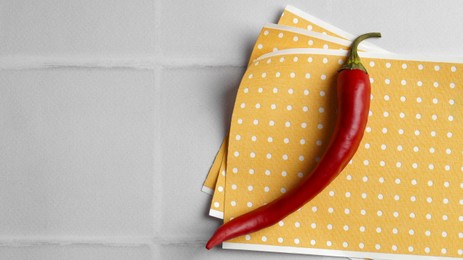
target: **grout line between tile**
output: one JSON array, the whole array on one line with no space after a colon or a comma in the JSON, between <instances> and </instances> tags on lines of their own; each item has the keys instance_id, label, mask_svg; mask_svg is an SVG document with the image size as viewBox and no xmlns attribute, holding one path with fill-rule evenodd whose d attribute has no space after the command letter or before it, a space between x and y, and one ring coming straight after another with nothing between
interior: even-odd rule
<instances>
[{"instance_id":1,"label":"grout line between tile","mask_svg":"<svg viewBox=\"0 0 463 260\"><path fill-rule=\"evenodd\" d=\"M153 237L92 237L36 237L22 237L0 238L0 247L29 247L52 246L58 246L63 247L75 245L84 246L120 247L138 247L158 245L185 246L204 246L206 240L195 238L168 238L155 236Z\"/></svg>"},{"instance_id":2,"label":"grout line between tile","mask_svg":"<svg viewBox=\"0 0 463 260\"><path fill-rule=\"evenodd\" d=\"M155 239L154 238L153 243L157 245L168 246L179 246L200 247L204 247L207 241L208 240L197 238L190 238L186 239L176 238L177 239L171 238L158 238L160 239Z\"/></svg>"},{"instance_id":3,"label":"grout line between tile","mask_svg":"<svg viewBox=\"0 0 463 260\"><path fill-rule=\"evenodd\" d=\"M46 57L24 56L7 57L0 59L0 70L31 70L68 68L75 69L123 69L146 70L152 70L159 66L167 68L197 68L220 67L244 67L245 63L239 60L222 60L211 58L204 58L200 59L190 58L164 58L161 53L157 55L145 57L89 57L85 58L71 57Z\"/></svg>"},{"instance_id":4,"label":"grout line between tile","mask_svg":"<svg viewBox=\"0 0 463 260\"><path fill-rule=\"evenodd\" d=\"M162 208L163 195L162 188L162 144L161 146L162 135L161 131L162 127L161 108L162 110L161 97L162 66L157 66L154 70L154 113L155 127L154 132L155 136L154 140L153 169L154 167L153 186L153 210L152 214L153 226L153 233L155 237L160 236L160 232L162 217L159 213L159 208Z\"/></svg>"},{"instance_id":5,"label":"grout line between tile","mask_svg":"<svg viewBox=\"0 0 463 260\"><path fill-rule=\"evenodd\" d=\"M0 238L0 247L34 247L47 246L64 246L79 245L114 247L136 247L147 246L151 244L154 238L146 237L93 237L89 238L85 237L17 237L12 237L10 238Z\"/></svg>"},{"instance_id":6,"label":"grout line between tile","mask_svg":"<svg viewBox=\"0 0 463 260\"><path fill-rule=\"evenodd\" d=\"M153 200L153 206L151 215L152 219L152 227L154 238L150 244L150 246L152 253L152 260L159 259L157 247L158 243L156 243L161 233L161 226L162 216L159 210L162 206L162 200L163 196L162 187L162 147L161 142L162 138L161 127L162 122L161 113L162 106L161 103L161 89L162 67L157 65L154 69L154 107L153 117L155 122L154 129L154 140L153 147L154 145L152 164L153 162L153 176L152 180L153 182L152 186L153 192L152 196Z\"/></svg>"}]
</instances>

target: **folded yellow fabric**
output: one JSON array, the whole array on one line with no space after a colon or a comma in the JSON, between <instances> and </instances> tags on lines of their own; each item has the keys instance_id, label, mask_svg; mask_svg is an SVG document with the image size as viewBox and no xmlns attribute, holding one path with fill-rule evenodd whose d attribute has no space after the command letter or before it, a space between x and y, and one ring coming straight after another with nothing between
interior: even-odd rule
<instances>
[{"instance_id":1,"label":"folded yellow fabric","mask_svg":"<svg viewBox=\"0 0 463 260\"><path fill-rule=\"evenodd\" d=\"M307 14L291 6L287 6L282 15L278 25L268 24L262 29L254 47L250 58L250 62L264 54L273 51L298 47L306 47L332 49L347 49L351 42L343 39L348 38L354 38L351 35L334 26L330 25L323 21ZM210 194L214 194L211 204L210 215L219 218L223 218L223 211L224 189L222 186L225 181L219 178L225 178L223 172L218 170L220 168L226 168L226 159L227 153L224 149L224 143L229 142L225 139L217 154L213 164L203 185L203 191ZM373 45L364 42L360 47L360 51L384 51ZM292 27L287 25L294 25L298 27ZM311 30L306 30L300 28L306 28ZM215 185L220 182L220 186ZM334 36L343 37L338 38Z\"/></svg>"},{"instance_id":2,"label":"folded yellow fabric","mask_svg":"<svg viewBox=\"0 0 463 260\"><path fill-rule=\"evenodd\" d=\"M304 12L292 6L287 6L284 11L279 21L278 25L268 24L262 29L251 54L249 62L266 53L281 49L296 48L303 48L307 47L314 48L337 49L345 49L350 45L350 41L344 39L351 39L354 37L346 32ZM203 190L207 193L211 194L214 189L218 174L217 170L222 163L221 159L223 154L226 154L222 144L206 179L203 185ZM362 43L360 47L360 51L384 51L378 47L367 43Z\"/></svg>"},{"instance_id":3,"label":"folded yellow fabric","mask_svg":"<svg viewBox=\"0 0 463 260\"><path fill-rule=\"evenodd\" d=\"M463 86L463 60L449 60L367 53L360 54L369 73L372 85L372 101L368 126L361 147L349 165L327 189L307 205L274 226L224 243L224 248L279 252L390 259L409 259L436 256L459 258L463 257L463 153L462 136L463 98L461 94ZM268 25L261 33L256 43L252 59L239 88L232 119L227 151L225 147L222 156L217 156L214 171L217 184L211 206L212 215L223 217L226 221L267 203L296 186L299 180L316 165L331 135L335 111L335 76L347 53L335 49L345 46L342 39L327 41L311 48L299 44L320 44L303 36L308 33L289 28ZM292 12L285 13L280 21L310 29L318 29L317 24L309 22L306 16L293 8L289 8ZM335 28L332 33L324 27L324 34L351 40L349 35ZM325 42L338 43L336 47L324 47ZM373 46L367 43L366 50Z\"/></svg>"},{"instance_id":4,"label":"folded yellow fabric","mask_svg":"<svg viewBox=\"0 0 463 260\"><path fill-rule=\"evenodd\" d=\"M255 45L250 58L250 62L264 54L279 50L295 48L303 48L305 47L336 50L341 49L345 50L349 48L351 42L346 40L326 35L320 32L309 31L287 26L267 24L261 31ZM223 218L224 192L223 186L225 182L225 174L219 175L217 169L221 166L226 166L226 163L217 159L227 157L227 151L223 151L224 146L222 145L211 169L206 182L211 183L213 178L217 183L221 182L219 186L215 187L215 192L212 199L209 215L219 218ZM378 51L378 47L369 47L368 44L364 44L360 47L360 51L374 50ZM315 27L324 32L330 32L326 27L330 26L325 24L325 27ZM300 21L307 21L307 19L303 19L298 15ZM288 11L286 17L290 16ZM221 191L216 190L220 187ZM306 25L301 22L300 25ZM312 21L310 24L315 25ZM340 29L333 29L338 31Z\"/></svg>"},{"instance_id":5,"label":"folded yellow fabric","mask_svg":"<svg viewBox=\"0 0 463 260\"><path fill-rule=\"evenodd\" d=\"M295 46L300 47L313 46L314 48L329 49L348 49L350 42L336 38L326 36L322 34L302 32L287 27L268 25L262 29L258 38L251 56L251 61L266 53L272 52L277 49L281 49L281 50L293 48ZM210 215L219 218L223 218L224 192L218 192L214 192L211 205ZM212 174L212 172L217 173L216 169L219 165L219 161L216 161L211 169L210 179L214 176L219 176L216 178L218 185L216 191L218 188L223 186L225 182L225 178L224 174ZM226 147L222 146L217 156L224 155L220 158L226 158L228 152L222 150ZM222 161L220 165L226 166L226 162Z\"/></svg>"},{"instance_id":6,"label":"folded yellow fabric","mask_svg":"<svg viewBox=\"0 0 463 260\"><path fill-rule=\"evenodd\" d=\"M203 184L202 191L211 195L214 194L214 190L216 187L216 183L218 182L219 172L221 172L220 168L221 168L225 161L228 144L228 136L227 136L222 143L212 165L206 178Z\"/></svg>"},{"instance_id":7,"label":"folded yellow fabric","mask_svg":"<svg viewBox=\"0 0 463 260\"><path fill-rule=\"evenodd\" d=\"M463 99L462 95L463 79L460 74L463 69L461 61L443 61L364 53L362 59L370 74L372 86L372 102L367 130L361 146L351 163L331 185L310 203L275 226L225 243L223 248L230 248L338 255L375 257L413 255L452 256L463 256L463 176L462 145L459 141L463 139ZM335 111L335 75L347 53L338 51L307 49L294 49L275 52L262 56L248 68L240 85L233 114L228 151L224 219L227 221L271 201L295 186L297 182L315 166L330 137Z\"/></svg>"}]
</instances>

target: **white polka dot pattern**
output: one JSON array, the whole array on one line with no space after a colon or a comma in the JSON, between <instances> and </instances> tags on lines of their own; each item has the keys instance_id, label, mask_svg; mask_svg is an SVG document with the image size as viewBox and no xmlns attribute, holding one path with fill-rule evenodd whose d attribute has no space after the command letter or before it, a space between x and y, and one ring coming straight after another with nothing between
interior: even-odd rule
<instances>
[{"instance_id":1,"label":"white polka dot pattern","mask_svg":"<svg viewBox=\"0 0 463 260\"><path fill-rule=\"evenodd\" d=\"M305 40L310 39L311 43L311 47L320 47L327 46L333 49L348 49L348 45L343 46L339 44L316 38L279 28L274 28L264 27L262 30L249 60L253 60L259 56L267 52L271 52L275 46L280 50L298 47L308 47L301 42L297 45L286 39L297 34L299 38ZM215 212L223 212L224 198L224 193L219 193L215 192L212 200L211 207ZM224 163L216 158L214 162L215 167L211 167L211 171L216 168L226 165L226 160ZM273 72L274 78L279 78L282 76L280 71ZM261 78L268 78L268 72L262 72L259 74ZM302 106L301 109L309 115L309 106ZM279 108L273 102L270 106L271 110L276 110ZM290 60L295 63L300 61L299 57L295 56ZM275 120L268 120L268 126L275 126ZM303 74L306 79L310 79L312 75L308 72ZM279 93L279 89L275 87L270 90L275 94ZM317 127L321 130L325 127L323 123L318 123ZM237 124L243 124L243 119L239 117L236 121ZM342 64L345 58L337 58L338 64ZM260 102L252 105L256 108L262 108ZM325 107L318 107L319 113L324 113ZM219 175L217 179L223 186L225 181L219 179L223 178ZM276 60L281 63L285 63L285 58L283 57ZM246 103L241 103L239 108L245 109L247 105ZM256 89L258 93L262 94L264 90L261 87ZM304 89L303 94L308 96L310 92L308 89ZM290 72L288 77L295 78L295 72ZM273 142L273 136L266 138L269 143ZM318 146L322 145L321 139L314 142ZM257 67L262 62L258 61L251 64ZM286 91L290 94L294 94L294 90L290 88ZM289 128L292 122L286 121L285 126ZM243 88L243 93L249 93L249 88ZM292 110L292 105L286 105L286 110ZM239 141L242 137L236 134L235 140ZM325 64L329 62L329 58L324 58L323 61ZM289 143L289 138L282 139L286 144ZM272 64L272 59L268 59L265 63ZM314 62L309 56L306 60L308 62ZM307 127L307 123L301 123L302 128ZM252 120L253 124L258 125L258 120ZM247 78L254 78L254 74L249 74ZM326 79L326 75L320 75L320 79ZM321 32L321 28L315 27L314 30ZM223 145L220 150L227 154ZM326 92L320 91L320 96L324 96ZM300 140L301 145L305 144L305 139ZM208 178L213 175L210 171ZM298 20L305 20L299 17ZM239 157L239 152L235 154ZM219 216L213 213L213 216Z\"/></svg>"},{"instance_id":2,"label":"white polka dot pattern","mask_svg":"<svg viewBox=\"0 0 463 260\"><path fill-rule=\"evenodd\" d=\"M462 244L463 181L462 146L457 140L463 139L463 110L457 104L463 104L462 88L463 80L454 71L463 70L462 64L439 63L363 58L372 79L372 100L368 125L362 144L353 160L333 183L311 202L273 227L248 235L247 243L330 249L407 254L422 254L444 256L457 256ZM319 54L290 54L259 60L259 64L249 68L240 86L232 122L241 119L243 124L232 124L230 136L240 136L240 140L229 140L229 150L238 152L239 156L228 156L227 171L232 172L235 167L237 173L226 176L226 200L235 204L225 203L225 221L270 202L295 187L302 177L312 169L320 158L331 135L335 110L335 99L334 86L339 57ZM448 243L450 237L462 243ZM244 242L244 238L237 238L232 242ZM248 77L265 73L266 77ZM281 61L279 66L272 65L274 61ZM275 76L276 69L281 73L280 77ZM294 63L295 56L302 62ZM252 167L253 174L248 173ZM246 104L242 109L240 104Z\"/></svg>"},{"instance_id":3,"label":"white polka dot pattern","mask_svg":"<svg viewBox=\"0 0 463 260\"><path fill-rule=\"evenodd\" d=\"M463 244L463 200L462 196L463 180L455 174L463 172L462 158L463 152L456 140L461 140L461 108L456 108L463 102L457 93L461 92L462 81L456 78L455 73L462 70L461 65L439 63L368 59L363 61L370 72L381 70L380 76L369 75L374 89L371 104L379 104L370 110L370 122L365 136L377 141L364 141L358 156L365 155L363 159L353 159L345 171L319 198L279 223L278 227L247 235L239 242L298 247L313 247L327 249L462 257L463 249L459 245ZM302 170L297 172L287 169L277 173L269 166L275 159L318 162L320 155L311 158L299 151L295 153L285 152L281 158L270 152L260 154L267 165L262 173L255 160L248 170L235 167L228 169L235 175L266 176L268 181L278 176L279 185L269 183L255 184L225 183L225 170L221 168L211 207L223 212L225 194L234 191L244 193L248 198L227 200L226 222L238 215L237 210L248 211L266 203L290 189L306 175ZM253 53L256 57L264 53L289 48L295 44L305 47L334 48L328 44L312 39L304 40L301 36L263 30L260 36L271 36L262 39L272 40L277 37L281 40L279 44L288 43L287 48L262 42L257 43ZM261 141L278 145L282 151L296 144L311 149L324 143L324 139L312 137L294 138L289 135L279 137L273 134L267 138L262 138L257 133L246 139L240 134L230 137L235 142L253 142L254 146L262 144ZM257 117L247 122L242 117L234 119L232 124L241 125L252 122L255 127L286 127L289 131L296 126L307 131L319 130L328 131L331 125L315 124L309 120L295 122L290 118L281 122L277 119L264 120ZM252 73L251 79L256 79L256 74L261 79L274 80L273 78L298 80L301 76L308 80L316 77L326 80L329 73L302 72L281 70L275 71L256 69L260 73ZM327 64L331 62L343 63L343 58L323 57L317 60L314 56L295 55L263 60L253 63L257 67L277 61L282 65L301 62ZM267 106L270 110L303 113L313 120L314 111L330 113L334 111L308 104L298 108L293 105L275 102ZM279 23L314 31L326 30L287 11ZM286 88L273 86L271 92L279 95L285 93L299 98L301 91L293 86ZM269 90L264 86L242 88L243 93L254 95L253 90L262 95ZM316 92L306 86L302 92L304 96L314 98L313 93L322 98L326 92ZM245 105L242 109L267 109L263 101ZM439 246L435 241L454 241L451 245ZM247 158L259 159L259 153L253 150ZM434 74L429 76L430 71L451 74L444 77ZM297 230L310 230L311 236L301 235ZM399 77L387 73L396 70L403 75ZM374 124L384 119L387 124ZM429 95L431 87L436 89ZM221 166L227 165L225 160Z\"/></svg>"}]
</instances>

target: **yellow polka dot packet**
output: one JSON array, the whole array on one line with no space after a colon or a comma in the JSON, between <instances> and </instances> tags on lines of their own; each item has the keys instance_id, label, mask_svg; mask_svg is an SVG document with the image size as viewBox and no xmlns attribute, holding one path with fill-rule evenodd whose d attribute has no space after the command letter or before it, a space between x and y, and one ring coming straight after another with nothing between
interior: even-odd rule
<instances>
[{"instance_id":1,"label":"yellow polka dot packet","mask_svg":"<svg viewBox=\"0 0 463 260\"><path fill-rule=\"evenodd\" d=\"M228 145L228 136L226 136L219 149L213 163L205 180L202 187L202 191L208 194L213 195L216 184L218 180L219 172L221 172L221 168L224 164L226 156L225 157Z\"/></svg>"},{"instance_id":2,"label":"yellow polka dot packet","mask_svg":"<svg viewBox=\"0 0 463 260\"><path fill-rule=\"evenodd\" d=\"M350 46L350 41L330 36L320 33L308 31L293 27L271 24L267 24L262 29L250 57L251 62L263 54L281 49L288 49L296 47L308 47L330 49L346 49ZM209 172L210 172L203 186L203 190L209 194L213 194L209 215L218 218L223 218L224 193L221 185L215 186L219 181L222 185L225 181L225 172L217 170L221 167L226 168L226 161L222 159L226 157L227 153L223 144L229 141L225 140L224 141ZM373 50L367 46L361 45L359 51L364 51Z\"/></svg>"},{"instance_id":3,"label":"yellow polka dot packet","mask_svg":"<svg viewBox=\"0 0 463 260\"><path fill-rule=\"evenodd\" d=\"M225 185L226 177L226 156L225 156L220 165L219 173L216 184L216 188L211 201L211 206L209 211L209 215L223 220L225 196L225 191L226 183Z\"/></svg>"},{"instance_id":4,"label":"yellow polka dot packet","mask_svg":"<svg viewBox=\"0 0 463 260\"><path fill-rule=\"evenodd\" d=\"M450 259L463 259L463 143L463 98L461 94L463 86L463 59L453 59L407 56L390 54L368 42L363 45L362 61L369 73L372 90L368 123L362 143L350 163L332 183L313 200L274 226L223 243L223 248L288 253L383 259L427 259L431 257ZM225 222L268 203L295 187L317 165L331 137L336 111L336 75L347 54L346 50L353 37L289 5L285 10L278 25L265 25L256 42L249 64L239 87L231 120L231 128L215 159L204 185L213 195L210 212L211 216L223 218Z\"/></svg>"},{"instance_id":5,"label":"yellow polka dot packet","mask_svg":"<svg viewBox=\"0 0 463 260\"><path fill-rule=\"evenodd\" d=\"M370 113L366 132L360 147L350 163L334 182L313 200L275 226L225 242L223 248L263 251L388 259L408 259L432 256L459 258L463 256L463 145L459 142L463 137L463 79L460 73L463 69L463 60L448 61L435 59L419 59L388 54L362 53L362 60L369 72L372 89ZM314 49L290 49L270 53L260 57L246 71L238 91L230 129L225 186L224 217L225 222L274 200L297 185L300 180L315 167L330 138L335 116L335 90L336 74L346 55L345 51Z\"/></svg>"},{"instance_id":6,"label":"yellow polka dot packet","mask_svg":"<svg viewBox=\"0 0 463 260\"><path fill-rule=\"evenodd\" d=\"M292 6L287 6L284 11L277 25L271 24L266 24L261 31L252 52L250 58L250 62L263 54L281 49L296 48L306 48L345 49L349 47L351 41L345 39L352 39L355 37L342 30L304 12ZM212 194L215 187L215 183L219 174L218 169L222 163L221 160L222 154L226 153L221 146L204 183L202 190L208 194ZM387 52L380 48L367 42L363 42L359 47L359 51L364 51ZM283 17L291 17L291 19L283 19ZM293 21L299 21L296 23Z\"/></svg>"},{"instance_id":7,"label":"yellow polka dot packet","mask_svg":"<svg viewBox=\"0 0 463 260\"><path fill-rule=\"evenodd\" d=\"M251 62L260 56L267 53L279 50L302 47L306 47L328 49L342 49L346 50L350 45L350 41L345 40L320 33L304 30L297 28L279 25L267 24L262 29L257 40L254 48L250 57ZM224 146L222 145L210 171L209 178L205 179L210 183L214 180L220 180L223 184L225 176L223 173L221 176L217 170L220 166L225 165L226 167L226 162L221 162L219 158L226 158L227 151L223 151ZM214 217L223 218L224 192L218 192L216 188L211 202L211 206L209 214ZM377 50L372 47L368 47L368 42L358 48L361 51L383 51L380 49ZM330 26L325 24L323 28ZM339 29L334 29L339 31ZM218 156L222 155L226 156Z\"/></svg>"},{"instance_id":8,"label":"yellow polka dot packet","mask_svg":"<svg viewBox=\"0 0 463 260\"><path fill-rule=\"evenodd\" d=\"M296 27L298 28L305 29L308 31L315 31L324 34L348 40L352 40L356 37L351 34L346 32L339 28L307 13L293 6L289 5L284 9L279 21L278 24Z\"/></svg>"},{"instance_id":9,"label":"yellow polka dot packet","mask_svg":"<svg viewBox=\"0 0 463 260\"><path fill-rule=\"evenodd\" d=\"M278 22L279 25L284 25L320 33L331 36L351 41L355 40L355 36L329 23L324 21L301 10L293 6L288 5L284 10ZM360 45L364 48L375 50L377 52L387 52L387 51L369 42L365 42Z\"/></svg>"},{"instance_id":10,"label":"yellow polka dot packet","mask_svg":"<svg viewBox=\"0 0 463 260\"><path fill-rule=\"evenodd\" d=\"M254 48L250 57L250 64L257 58L267 53L285 49L296 48L314 48L331 49L335 50L342 49L344 50L350 46L351 41L327 35L320 33L282 25L266 24L262 29L257 40ZM368 44L359 45L359 51L377 51L379 50L368 46Z\"/></svg>"},{"instance_id":11,"label":"yellow polka dot packet","mask_svg":"<svg viewBox=\"0 0 463 260\"><path fill-rule=\"evenodd\" d=\"M302 32L282 26L266 25L262 30L256 42L255 47L251 55L251 60L254 60L263 54L280 50L293 48L293 45L306 47L308 42L313 46L317 48L328 49L348 49L350 42L336 38L330 37L323 34L317 34ZM211 204L210 215L219 218L223 218L224 192L215 192ZM217 171L217 168L221 166L226 166L226 162L220 162L217 158L226 158L227 154L223 145L222 146L218 153L216 162L213 165L210 172L215 172L215 175L211 174L211 178L207 179L210 182L214 175L217 182L225 183L225 174L220 175L221 171ZM294 41L294 37L298 37L299 41ZM365 51L365 49L361 49L361 51Z\"/></svg>"}]
</instances>

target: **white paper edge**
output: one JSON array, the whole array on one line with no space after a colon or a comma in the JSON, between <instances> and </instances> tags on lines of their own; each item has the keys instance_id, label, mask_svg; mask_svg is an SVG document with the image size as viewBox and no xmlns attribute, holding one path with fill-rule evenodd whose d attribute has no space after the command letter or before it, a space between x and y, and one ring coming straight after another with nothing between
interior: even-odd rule
<instances>
[{"instance_id":1,"label":"white paper edge","mask_svg":"<svg viewBox=\"0 0 463 260\"><path fill-rule=\"evenodd\" d=\"M212 209L210 209L209 213L209 217L210 216L217 218L222 219L224 218L224 213L220 211Z\"/></svg>"},{"instance_id":2,"label":"white paper edge","mask_svg":"<svg viewBox=\"0 0 463 260\"><path fill-rule=\"evenodd\" d=\"M394 259L401 260L405 259L410 260L424 260L422 259L431 260L457 260L462 258L447 257L420 255L393 254L365 252L351 251L335 250L312 248L291 247L287 246L260 245L256 244L249 244L239 243L225 242L221 245L223 249L250 250L248 251L260 251L280 253L288 253L299 254L316 255L325 256L346 257L365 258L380 259Z\"/></svg>"},{"instance_id":3,"label":"white paper edge","mask_svg":"<svg viewBox=\"0 0 463 260\"><path fill-rule=\"evenodd\" d=\"M285 10L303 18L316 24L319 26L324 28L328 30L349 40L353 41L356 37L353 35L335 26L324 21L305 12L291 5L286 5ZM359 45L359 47L361 46L367 48L371 48L381 52L384 52L389 53L389 52L375 45L370 43L364 42Z\"/></svg>"},{"instance_id":4,"label":"white paper edge","mask_svg":"<svg viewBox=\"0 0 463 260\"><path fill-rule=\"evenodd\" d=\"M204 185L203 185L201 189L201 191L207 194L212 195L213 195L214 191L214 190Z\"/></svg>"},{"instance_id":5,"label":"white paper edge","mask_svg":"<svg viewBox=\"0 0 463 260\"><path fill-rule=\"evenodd\" d=\"M209 216L216 217L214 218L222 219L223 221L224 217L224 212L213 209L210 209L209 214Z\"/></svg>"},{"instance_id":6,"label":"white paper edge","mask_svg":"<svg viewBox=\"0 0 463 260\"><path fill-rule=\"evenodd\" d=\"M419 55L407 55L401 54L365 52L359 52L359 56L367 58L392 59L390 60L408 60L413 61L432 62L441 63L439 62L456 63L463 63L463 57L442 57ZM286 49L268 53L256 58L256 61L272 57L284 55L309 54L320 55L327 55L346 56L349 52L345 50L335 50L315 48L295 48L293 49Z\"/></svg>"}]
</instances>

